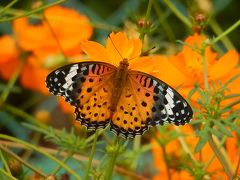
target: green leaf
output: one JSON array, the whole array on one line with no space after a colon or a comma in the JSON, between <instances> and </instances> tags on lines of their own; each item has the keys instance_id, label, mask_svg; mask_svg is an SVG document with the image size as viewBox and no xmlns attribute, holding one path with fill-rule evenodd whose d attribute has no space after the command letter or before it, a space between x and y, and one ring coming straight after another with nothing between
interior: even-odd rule
<instances>
[{"instance_id":1,"label":"green leaf","mask_svg":"<svg viewBox=\"0 0 240 180\"><path fill-rule=\"evenodd\" d=\"M200 138L195 148L195 153L198 153L203 147L207 142L208 140L207 133L206 136L200 137Z\"/></svg>"},{"instance_id":2,"label":"green leaf","mask_svg":"<svg viewBox=\"0 0 240 180\"><path fill-rule=\"evenodd\" d=\"M214 128L211 128L210 131L211 133L220 138L222 137L222 133Z\"/></svg>"},{"instance_id":3,"label":"green leaf","mask_svg":"<svg viewBox=\"0 0 240 180\"><path fill-rule=\"evenodd\" d=\"M239 126L233 123L234 122L230 122L226 120L222 122L226 123L225 124L229 126L231 130L236 131L239 135L240 133L240 127L237 127Z\"/></svg>"},{"instance_id":4,"label":"green leaf","mask_svg":"<svg viewBox=\"0 0 240 180\"><path fill-rule=\"evenodd\" d=\"M240 94L229 94L231 95L227 95L226 94L225 99L227 99L233 98L240 97Z\"/></svg>"},{"instance_id":5,"label":"green leaf","mask_svg":"<svg viewBox=\"0 0 240 180\"><path fill-rule=\"evenodd\" d=\"M215 127L219 127L218 128L221 132L229 137L232 137L231 133L227 128L227 127L223 125L220 121L216 120L215 119L214 124L217 126Z\"/></svg>"},{"instance_id":6,"label":"green leaf","mask_svg":"<svg viewBox=\"0 0 240 180\"><path fill-rule=\"evenodd\" d=\"M207 142L209 138L209 134L210 128L208 124L206 124L203 128L202 130L199 130L199 134L200 138L195 148L195 151L196 153L200 151Z\"/></svg>"}]
</instances>

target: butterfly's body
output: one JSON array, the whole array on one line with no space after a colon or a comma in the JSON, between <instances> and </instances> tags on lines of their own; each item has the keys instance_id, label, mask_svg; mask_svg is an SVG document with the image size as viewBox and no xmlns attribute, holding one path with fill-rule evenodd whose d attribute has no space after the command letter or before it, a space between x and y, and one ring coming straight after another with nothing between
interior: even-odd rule
<instances>
[{"instance_id":1,"label":"butterfly's body","mask_svg":"<svg viewBox=\"0 0 240 180\"><path fill-rule=\"evenodd\" d=\"M114 75L113 82L114 86L113 87L112 97L110 109L113 113L116 109L116 107L120 98L123 89L124 88L127 81L128 72L128 68L129 64L127 59L123 59L120 63L118 68Z\"/></svg>"},{"instance_id":2,"label":"butterfly's body","mask_svg":"<svg viewBox=\"0 0 240 180\"><path fill-rule=\"evenodd\" d=\"M49 89L53 94L63 96L67 102L75 107L76 119L78 120L89 129L95 130L99 128L104 128L110 124L110 130L125 138L132 137L143 134L147 130L149 126L162 125L166 123L173 123L176 125L183 125L188 122L189 122L192 117L193 113L191 108L181 95L168 85L159 79L148 74L142 72L129 69L129 64L127 59L123 59L120 63L118 67L112 65L108 63L96 61L89 61L76 63L64 66L54 71L48 75L46 82Z\"/></svg>"}]
</instances>

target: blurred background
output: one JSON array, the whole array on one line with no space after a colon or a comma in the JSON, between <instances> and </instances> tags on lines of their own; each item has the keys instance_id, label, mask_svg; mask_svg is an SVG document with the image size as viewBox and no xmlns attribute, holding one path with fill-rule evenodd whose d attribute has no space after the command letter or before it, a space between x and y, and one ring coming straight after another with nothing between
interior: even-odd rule
<instances>
[{"instance_id":1,"label":"blurred background","mask_svg":"<svg viewBox=\"0 0 240 180\"><path fill-rule=\"evenodd\" d=\"M104 44L110 32L124 31L130 37L138 37L143 26L149 1L143 0L117 0L113 1L109 0L102 1L90 0L69 0L61 3L61 6L67 7L71 12L57 9L47 12L43 18L46 6L59 1L37 0L21 0L17 1L0 1L0 90L1 94L0 103L1 110L0 115L0 132L20 139L35 145L43 147L45 151L51 153L48 148L56 149L52 154L58 155L63 150L71 153L79 151L76 159L66 156L58 158L67 162L68 166L83 175L82 169L86 169L86 161L92 144L93 134L74 122L74 109L62 100L50 95L45 87L45 79L49 72L57 67L86 57L77 43L77 41L88 39ZM152 54L175 55L182 49L182 44L176 41L183 41L192 34L202 32L210 38L216 37L240 19L239 9L240 1L236 0L152 0L152 6L151 13L147 22L147 28L142 51L147 51L154 47ZM152 154L159 152L152 149L153 139L150 132L143 136L140 147L139 142L131 141L126 145L129 149L125 151L118 161L118 165L114 179L158 179L162 177L169 179L168 170L161 174L157 174L163 165L156 165L156 161L162 161L164 156L168 157L166 161L170 164L166 167L177 171L176 179L193 179L193 171L190 176L182 172L180 167L187 169L185 161L191 162L186 154L185 158L167 156L163 151L161 160ZM74 176L62 169L58 170L58 164L47 157L13 143L6 143L0 142L13 148L13 152L46 174L51 174L54 168L59 179L68 179ZM94 165L95 169L91 173L91 179L97 179L106 162L107 153L106 147L111 141L112 134L109 130L101 134L102 138L98 141L95 156L96 161ZM239 36L240 31L239 26L215 45L213 49L221 56L231 49L240 50ZM8 162L13 162L13 167L16 172L17 179L38 179L39 177L36 172L34 173L20 163L13 161L11 156L3 153ZM67 26L58 22L49 27L52 34L44 36L46 25L43 19L54 15L64 21L73 18L73 22L82 22L76 25ZM179 136L179 132L169 133L168 128L162 126L158 131L171 137L166 139L166 144ZM28 20L15 19L22 14L28 15ZM186 21L175 14L174 8L184 16ZM12 7L3 9L13 2ZM197 166L193 168L200 170L202 166ZM213 178L223 177L223 173ZM31 10L40 8L36 13ZM206 179L212 177L209 173ZM87 145L86 141L92 142ZM130 168L126 170L125 165ZM59 38L59 43L55 40ZM66 127L66 131L61 129ZM3 174L0 178L5 178ZM178 147L173 144L172 147Z\"/></svg>"}]
</instances>

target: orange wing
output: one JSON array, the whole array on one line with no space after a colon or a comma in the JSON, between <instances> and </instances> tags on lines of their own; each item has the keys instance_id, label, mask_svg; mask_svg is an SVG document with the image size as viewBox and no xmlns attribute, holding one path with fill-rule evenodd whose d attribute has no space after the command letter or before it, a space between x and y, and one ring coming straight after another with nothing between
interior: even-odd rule
<instances>
[{"instance_id":1,"label":"orange wing","mask_svg":"<svg viewBox=\"0 0 240 180\"><path fill-rule=\"evenodd\" d=\"M67 65L60 68L56 70L49 74L46 80L47 87L49 88L49 91L56 95L63 96L67 102L76 107L75 110L76 115L76 119L80 121L82 125L84 125L89 129L95 130L98 128L103 128L109 123L111 115L109 109L111 101L113 86L113 77L116 71L116 67L106 63L100 62L88 61L90 62L84 62Z\"/></svg>"},{"instance_id":2,"label":"orange wing","mask_svg":"<svg viewBox=\"0 0 240 180\"><path fill-rule=\"evenodd\" d=\"M112 121L110 123L111 127L110 129L117 134L125 138L130 137L135 137L135 135L141 135L147 130L149 126L162 125L165 123L173 123L176 125L182 125L189 121L192 117L193 113L191 108L181 95L168 85L160 80L150 75L141 72L135 71L129 71L128 79L125 87L124 87L116 109L116 111L113 115Z\"/></svg>"}]
</instances>

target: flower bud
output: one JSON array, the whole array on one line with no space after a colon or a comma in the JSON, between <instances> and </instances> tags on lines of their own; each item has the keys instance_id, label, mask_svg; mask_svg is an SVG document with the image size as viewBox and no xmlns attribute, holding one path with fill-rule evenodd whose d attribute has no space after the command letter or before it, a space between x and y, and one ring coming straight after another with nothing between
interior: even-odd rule
<instances>
[{"instance_id":1,"label":"flower bud","mask_svg":"<svg viewBox=\"0 0 240 180\"><path fill-rule=\"evenodd\" d=\"M138 21L138 25L141 29L142 28L144 27L145 20L143 19L142 19ZM146 23L145 27L146 26L146 27L150 27L151 26L151 22L147 20Z\"/></svg>"},{"instance_id":2,"label":"flower bud","mask_svg":"<svg viewBox=\"0 0 240 180\"><path fill-rule=\"evenodd\" d=\"M18 177L22 172L22 166L21 162L20 162L17 160L12 158L8 161L8 165L11 172L14 177Z\"/></svg>"}]
</instances>

